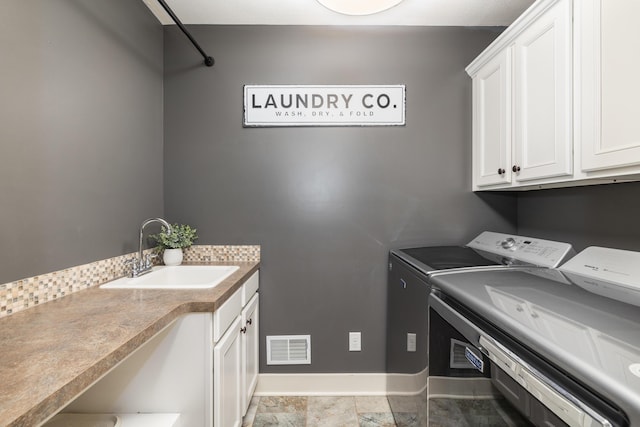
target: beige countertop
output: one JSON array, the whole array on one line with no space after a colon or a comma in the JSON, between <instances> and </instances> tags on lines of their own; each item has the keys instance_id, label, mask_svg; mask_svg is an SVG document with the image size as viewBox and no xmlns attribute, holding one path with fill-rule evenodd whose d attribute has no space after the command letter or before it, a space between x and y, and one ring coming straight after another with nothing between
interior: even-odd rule
<instances>
[{"instance_id":1,"label":"beige countertop","mask_svg":"<svg viewBox=\"0 0 640 427\"><path fill-rule=\"evenodd\" d=\"M259 262L214 263L240 266L239 270L213 289L203 290L169 290L101 289L96 286L0 319L0 426L38 426L60 410L121 361L181 315L193 312L214 312L259 268Z\"/></svg>"}]
</instances>

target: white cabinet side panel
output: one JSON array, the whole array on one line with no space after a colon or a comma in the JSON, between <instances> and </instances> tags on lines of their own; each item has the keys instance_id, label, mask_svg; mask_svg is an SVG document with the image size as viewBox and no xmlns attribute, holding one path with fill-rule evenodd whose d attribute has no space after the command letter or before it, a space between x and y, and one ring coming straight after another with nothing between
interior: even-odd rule
<instances>
[{"instance_id":1,"label":"white cabinet side panel","mask_svg":"<svg viewBox=\"0 0 640 427\"><path fill-rule=\"evenodd\" d=\"M70 404L63 412L124 413L180 413L181 425L205 425L210 416L208 408L212 377L205 374L209 371L212 355L211 344L207 338L211 333L211 313L196 313L181 317L146 343Z\"/></svg>"}]
</instances>

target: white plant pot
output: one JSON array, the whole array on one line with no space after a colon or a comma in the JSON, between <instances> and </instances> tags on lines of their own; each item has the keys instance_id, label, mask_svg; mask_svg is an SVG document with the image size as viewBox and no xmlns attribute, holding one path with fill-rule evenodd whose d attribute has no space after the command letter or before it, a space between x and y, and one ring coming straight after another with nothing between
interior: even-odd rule
<instances>
[{"instance_id":1,"label":"white plant pot","mask_svg":"<svg viewBox=\"0 0 640 427\"><path fill-rule=\"evenodd\" d=\"M166 266L176 266L181 264L183 260L183 252L181 248L175 249L165 249L163 255L163 261Z\"/></svg>"}]
</instances>

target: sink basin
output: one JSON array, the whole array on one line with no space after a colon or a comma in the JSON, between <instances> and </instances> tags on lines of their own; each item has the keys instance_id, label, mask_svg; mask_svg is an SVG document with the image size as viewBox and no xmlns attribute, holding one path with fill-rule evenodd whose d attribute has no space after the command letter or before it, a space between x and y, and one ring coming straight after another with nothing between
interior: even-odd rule
<instances>
[{"instance_id":1,"label":"sink basin","mask_svg":"<svg viewBox=\"0 0 640 427\"><path fill-rule=\"evenodd\" d=\"M53 419L46 423L43 427L120 427L122 424L119 416L104 414L80 414L67 413L56 415Z\"/></svg>"},{"instance_id":2,"label":"sink basin","mask_svg":"<svg viewBox=\"0 0 640 427\"><path fill-rule=\"evenodd\" d=\"M240 268L237 266L203 266L199 265L197 266L164 266L154 267L150 273L134 278L127 277L115 280L101 285L100 288L109 289L208 289L216 286Z\"/></svg>"}]
</instances>

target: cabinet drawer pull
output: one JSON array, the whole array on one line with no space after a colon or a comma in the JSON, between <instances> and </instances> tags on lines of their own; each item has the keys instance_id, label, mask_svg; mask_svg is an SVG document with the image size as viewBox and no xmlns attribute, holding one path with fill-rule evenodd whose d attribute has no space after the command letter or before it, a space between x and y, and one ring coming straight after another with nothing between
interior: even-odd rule
<instances>
[{"instance_id":1,"label":"cabinet drawer pull","mask_svg":"<svg viewBox=\"0 0 640 427\"><path fill-rule=\"evenodd\" d=\"M248 325L252 325L252 318L251 318L247 320L246 323Z\"/></svg>"},{"instance_id":2,"label":"cabinet drawer pull","mask_svg":"<svg viewBox=\"0 0 640 427\"><path fill-rule=\"evenodd\" d=\"M499 168L498 170L498 174L501 175L503 175L505 173L505 169Z\"/></svg>"},{"instance_id":3,"label":"cabinet drawer pull","mask_svg":"<svg viewBox=\"0 0 640 427\"><path fill-rule=\"evenodd\" d=\"M247 329L246 327L242 327L240 330L241 333L246 334Z\"/></svg>"},{"instance_id":4,"label":"cabinet drawer pull","mask_svg":"<svg viewBox=\"0 0 640 427\"><path fill-rule=\"evenodd\" d=\"M520 166L515 165L512 167L512 171L515 173L520 172L521 168Z\"/></svg>"}]
</instances>

